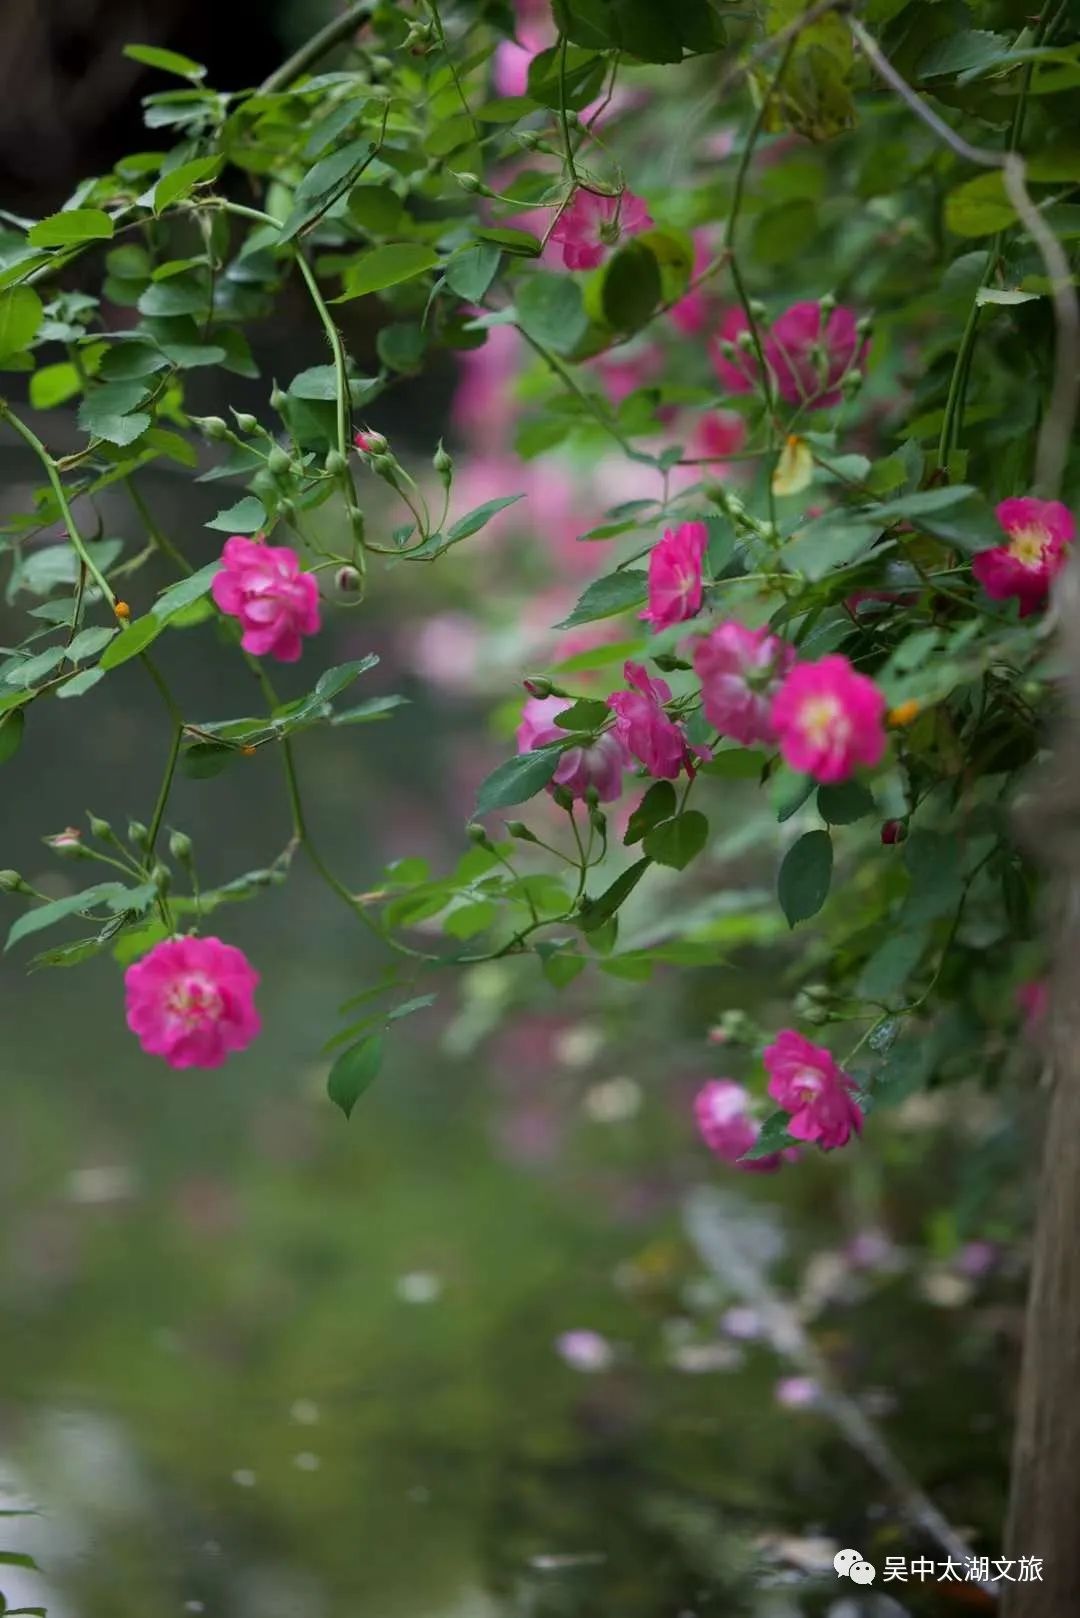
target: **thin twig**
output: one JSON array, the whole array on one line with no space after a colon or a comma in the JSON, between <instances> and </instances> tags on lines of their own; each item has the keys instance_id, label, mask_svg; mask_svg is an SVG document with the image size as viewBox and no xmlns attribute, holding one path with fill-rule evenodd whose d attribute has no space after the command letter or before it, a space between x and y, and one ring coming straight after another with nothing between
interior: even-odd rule
<instances>
[{"instance_id":1,"label":"thin twig","mask_svg":"<svg viewBox=\"0 0 1080 1618\"><path fill-rule=\"evenodd\" d=\"M369 17L375 6L375 0L359 0L339 17L333 20L312 37L263 81L256 93L266 95L286 90L324 56L345 40Z\"/></svg>"}]
</instances>

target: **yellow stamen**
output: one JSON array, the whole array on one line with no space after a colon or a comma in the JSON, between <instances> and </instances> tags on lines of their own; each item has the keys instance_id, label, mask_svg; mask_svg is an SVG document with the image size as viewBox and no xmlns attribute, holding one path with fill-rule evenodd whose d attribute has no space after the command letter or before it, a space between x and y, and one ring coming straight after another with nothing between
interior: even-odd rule
<instances>
[{"instance_id":1,"label":"yellow stamen","mask_svg":"<svg viewBox=\"0 0 1080 1618\"><path fill-rule=\"evenodd\" d=\"M1013 534L1007 547L1009 554L1024 567L1034 570L1043 564L1046 545L1049 537L1042 527L1035 526L1018 529Z\"/></svg>"},{"instance_id":2,"label":"yellow stamen","mask_svg":"<svg viewBox=\"0 0 1080 1618\"><path fill-rule=\"evenodd\" d=\"M916 699L907 699L890 710L888 715L889 723L895 727L903 727L912 723L921 711L920 704Z\"/></svg>"}]
</instances>

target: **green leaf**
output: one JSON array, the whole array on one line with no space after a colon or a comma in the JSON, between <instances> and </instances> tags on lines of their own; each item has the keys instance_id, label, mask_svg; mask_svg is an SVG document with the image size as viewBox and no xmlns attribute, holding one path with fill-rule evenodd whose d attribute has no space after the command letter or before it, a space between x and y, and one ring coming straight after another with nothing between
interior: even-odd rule
<instances>
[{"instance_id":1,"label":"green leaf","mask_svg":"<svg viewBox=\"0 0 1080 1618\"><path fill-rule=\"evenodd\" d=\"M671 820L679 801L673 785L668 781L654 781L636 809L631 813L623 843L628 846L639 843L646 833L663 820Z\"/></svg>"},{"instance_id":2,"label":"green leaf","mask_svg":"<svg viewBox=\"0 0 1080 1618\"><path fill-rule=\"evenodd\" d=\"M130 59L173 75L196 81L205 77L207 69L187 56L158 46L139 44L128 44L123 47L123 55Z\"/></svg>"},{"instance_id":3,"label":"green leaf","mask_svg":"<svg viewBox=\"0 0 1080 1618\"><path fill-rule=\"evenodd\" d=\"M236 758L237 748L214 742L196 742L182 751L179 762L180 771L191 779L207 779L219 774Z\"/></svg>"},{"instance_id":4,"label":"green leaf","mask_svg":"<svg viewBox=\"0 0 1080 1618\"><path fill-rule=\"evenodd\" d=\"M89 208L64 211L48 217L33 226L28 233L29 242L36 247L59 247L94 240L112 239L114 232L113 220L102 210Z\"/></svg>"},{"instance_id":5,"label":"green leaf","mask_svg":"<svg viewBox=\"0 0 1080 1618\"><path fill-rule=\"evenodd\" d=\"M746 748L726 748L715 752L710 759L699 766L699 772L724 779L735 780L760 779L767 757L762 753Z\"/></svg>"},{"instance_id":6,"label":"green leaf","mask_svg":"<svg viewBox=\"0 0 1080 1618\"><path fill-rule=\"evenodd\" d=\"M605 926L614 916L652 864L652 860L646 855L618 876L602 894L595 898L587 896L582 900L580 915L580 926L585 933L595 933Z\"/></svg>"},{"instance_id":7,"label":"green leaf","mask_svg":"<svg viewBox=\"0 0 1080 1618\"><path fill-rule=\"evenodd\" d=\"M707 818L701 812L693 810L684 812L654 827L645 834L643 845L644 853L657 863L681 871L702 851L706 844L709 830Z\"/></svg>"},{"instance_id":8,"label":"green leaf","mask_svg":"<svg viewBox=\"0 0 1080 1618\"><path fill-rule=\"evenodd\" d=\"M973 238L994 234L1013 225L1018 217L1005 189L1001 172L997 170L971 178L950 192L945 200L944 218L947 228L957 235Z\"/></svg>"},{"instance_id":9,"label":"green leaf","mask_svg":"<svg viewBox=\"0 0 1080 1618\"><path fill-rule=\"evenodd\" d=\"M116 628L111 626L91 626L76 634L67 648L66 657L74 664L85 661L100 652L115 636L118 632Z\"/></svg>"},{"instance_id":10,"label":"green leaf","mask_svg":"<svg viewBox=\"0 0 1080 1618\"><path fill-rule=\"evenodd\" d=\"M25 937L40 931L80 911L87 911L99 905L107 905L114 910L122 909L126 900L134 891L117 882L104 882L79 892L43 904L27 911L16 920L9 931L5 947L5 951Z\"/></svg>"},{"instance_id":11,"label":"green leaf","mask_svg":"<svg viewBox=\"0 0 1080 1618\"><path fill-rule=\"evenodd\" d=\"M604 318L614 330L621 333L633 333L646 324L660 301L662 293L660 267L654 254L639 241L632 240L618 250L610 260L604 273L601 296Z\"/></svg>"},{"instance_id":12,"label":"green leaf","mask_svg":"<svg viewBox=\"0 0 1080 1618\"><path fill-rule=\"evenodd\" d=\"M519 324L530 337L560 354L570 354L583 337L588 324L579 283L572 277L538 270L522 282L517 292L515 304Z\"/></svg>"},{"instance_id":13,"label":"green leaf","mask_svg":"<svg viewBox=\"0 0 1080 1618\"><path fill-rule=\"evenodd\" d=\"M396 694L389 694L384 696L372 698L346 711L334 714L330 722L335 726L374 722L387 717L389 713L404 705L408 705L410 698Z\"/></svg>"},{"instance_id":14,"label":"green leaf","mask_svg":"<svg viewBox=\"0 0 1080 1618\"><path fill-rule=\"evenodd\" d=\"M478 228L477 233L480 240L491 243L512 254L525 257L538 257L542 249L541 241L530 232L510 227Z\"/></svg>"},{"instance_id":15,"label":"green leaf","mask_svg":"<svg viewBox=\"0 0 1080 1618\"><path fill-rule=\"evenodd\" d=\"M5 763L13 757L21 745L25 727L25 714L22 708L16 708L0 718L0 764Z\"/></svg>"},{"instance_id":16,"label":"green leaf","mask_svg":"<svg viewBox=\"0 0 1080 1618\"><path fill-rule=\"evenodd\" d=\"M225 160L218 155L209 155L181 164L161 177L154 190L154 213L159 214L175 203L191 194L196 187L217 178Z\"/></svg>"},{"instance_id":17,"label":"green leaf","mask_svg":"<svg viewBox=\"0 0 1080 1618\"><path fill-rule=\"evenodd\" d=\"M349 143L316 163L297 187L291 211L282 228L279 240L283 243L288 242L332 207L352 186L374 155L375 147L370 141L361 139Z\"/></svg>"},{"instance_id":18,"label":"green leaf","mask_svg":"<svg viewBox=\"0 0 1080 1618\"><path fill-rule=\"evenodd\" d=\"M163 625L152 613L130 622L107 646L100 659L99 668L107 670L120 666L146 649L161 631Z\"/></svg>"},{"instance_id":19,"label":"green leaf","mask_svg":"<svg viewBox=\"0 0 1080 1618\"><path fill-rule=\"evenodd\" d=\"M853 779L840 783L821 785L817 795L817 808L823 819L830 825L848 825L876 811L873 795L861 782Z\"/></svg>"},{"instance_id":20,"label":"green leaf","mask_svg":"<svg viewBox=\"0 0 1080 1618\"><path fill-rule=\"evenodd\" d=\"M82 389L82 381L76 367L69 362L59 362L39 368L30 379L30 402L33 409L43 410L53 408L78 394Z\"/></svg>"},{"instance_id":21,"label":"green leaf","mask_svg":"<svg viewBox=\"0 0 1080 1618\"><path fill-rule=\"evenodd\" d=\"M377 1077L381 1067L384 1053L384 1040L381 1035L374 1034L367 1036L343 1052L332 1065L327 1082L328 1095L348 1119L360 1097Z\"/></svg>"},{"instance_id":22,"label":"green leaf","mask_svg":"<svg viewBox=\"0 0 1080 1618\"><path fill-rule=\"evenodd\" d=\"M98 667L93 667L82 671L59 687L56 693L58 700L73 698L83 695L103 679L105 671Z\"/></svg>"},{"instance_id":23,"label":"green leaf","mask_svg":"<svg viewBox=\"0 0 1080 1618\"><path fill-rule=\"evenodd\" d=\"M25 349L35 336L45 318L41 299L33 288L21 286L3 291L0 295L0 359Z\"/></svg>"},{"instance_id":24,"label":"green leaf","mask_svg":"<svg viewBox=\"0 0 1080 1618\"><path fill-rule=\"evenodd\" d=\"M790 927L815 915L821 908L827 897L832 877L833 851L831 838L826 831L816 830L804 834L788 851L781 865L778 878L778 898Z\"/></svg>"},{"instance_id":25,"label":"green leaf","mask_svg":"<svg viewBox=\"0 0 1080 1618\"><path fill-rule=\"evenodd\" d=\"M811 582L816 582L836 568L845 566L863 554L876 540L880 533L880 524L855 521L831 515L803 524L783 549L784 561L792 571L800 573Z\"/></svg>"},{"instance_id":26,"label":"green leaf","mask_svg":"<svg viewBox=\"0 0 1080 1618\"><path fill-rule=\"evenodd\" d=\"M607 65L606 59L602 54L572 44L567 48L564 65L558 46L549 47L533 56L528 66L527 91L529 99L543 106L556 110L565 105L568 110L578 110L594 99L602 89Z\"/></svg>"},{"instance_id":27,"label":"green leaf","mask_svg":"<svg viewBox=\"0 0 1080 1618\"><path fill-rule=\"evenodd\" d=\"M752 1162L792 1147L798 1148L803 1144L791 1136L789 1132L790 1116L787 1112L775 1111L764 1120L759 1133L753 1144L740 1158L739 1162Z\"/></svg>"},{"instance_id":28,"label":"green leaf","mask_svg":"<svg viewBox=\"0 0 1080 1618\"><path fill-rule=\"evenodd\" d=\"M232 534L244 535L258 532L264 528L267 520L267 511L261 500L254 496L247 496L234 505L219 512L206 526L211 529Z\"/></svg>"},{"instance_id":29,"label":"green leaf","mask_svg":"<svg viewBox=\"0 0 1080 1618\"><path fill-rule=\"evenodd\" d=\"M470 303L477 303L484 297L497 273L501 257L498 247L494 243L478 242L457 251L446 264L445 278L452 291Z\"/></svg>"},{"instance_id":30,"label":"green leaf","mask_svg":"<svg viewBox=\"0 0 1080 1618\"><path fill-rule=\"evenodd\" d=\"M498 917L498 906L491 901L479 901L460 906L449 912L443 922L443 931L450 936L463 940L468 940L489 928Z\"/></svg>"},{"instance_id":31,"label":"green leaf","mask_svg":"<svg viewBox=\"0 0 1080 1618\"><path fill-rule=\"evenodd\" d=\"M910 493L868 509L867 515L880 522L902 518L914 520L964 502L976 492L971 485L957 484Z\"/></svg>"},{"instance_id":32,"label":"green leaf","mask_svg":"<svg viewBox=\"0 0 1080 1618\"><path fill-rule=\"evenodd\" d=\"M605 701L596 699L579 699L557 715L554 721L558 728L576 732L594 732L610 720L612 716L611 711Z\"/></svg>"},{"instance_id":33,"label":"green leaf","mask_svg":"<svg viewBox=\"0 0 1080 1618\"><path fill-rule=\"evenodd\" d=\"M909 978L918 966L928 944L930 935L930 927L923 925L902 930L892 931L864 964L856 984L856 993L860 998L884 1002L902 991Z\"/></svg>"},{"instance_id":34,"label":"green leaf","mask_svg":"<svg viewBox=\"0 0 1080 1618\"><path fill-rule=\"evenodd\" d=\"M625 569L601 578L589 585L568 617L553 627L564 629L616 615L641 605L646 600L647 576L643 570Z\"/></svg>"},{"instance_id":35,"label":"green leaf","mask_svg":"<svg viewBox=\"0 0 1080 1618\"><path fill-rule=\"evenodd\" d=\"M160 594L151 609L153 617L162 625L210 592L213 580L220 568L220 561L215 560L196 572L172 585Z\"/></svg>"},{"instance_id":36,"label":"green leaf","mask_svg":"<svg viewBox=\"0 0 1080 1618\"><path fill-rule=\"evenodd\" d=\"M132 443L152 424L150 414L137 408L146 398L148 387L142 380L109 382L93 388L82 401L78 413L79 427L92 436L122 446Z\"/></svg>"},{"instance_id":37,"label":"green leaf","mask_svg":"<svg viewBox=\"0 0 1080 1618\"><path fill-rule=\"evenodd\" d=\"M545 977L555 988L560 989L567 986L578 977L585 967L586 961L584 957L564 950L544 958L542 962L542 970Z\"/></svg>"},{"instance_id":38,"label":"green leaf","mask_svg":"<svg viewBox=\"0 0 1080 1618\"><path fill-rule=\"evenodd\" d=\"M556 747L518 754L497 767L479 787L475 814L483 815L497 809L514 806L530 799L543 789L552 778L559 763L560 754Z\"/></svg>"},{"instance_id":39,"label":"green leaf","mask_svg":"<svg viewBox=\"0 0 1080 1618\"><path fill-rule=\"evenodd\" d=\"M924 79L983 70L1000 62L1010 52L1011 42L1007 36L977 29L962 29L937 40L921 58L918 65L918 77Z\"/></svg>"},{"instance_id":40,"label":"green leaf","mask_svg":"<svg viewBox=\"0 0 1080 1618\"><path fill-rule=\"evenodd\" d=\"M439 256L430 246L420 243L406 242L389 244L370 249L354 261L346 273L343 294L335 301L340 303L373 293L415 278L439 264Z\"/></svg>"},{"instance_id":41,"label":"green leaf","mask_svg":"<svg viewBox=\"0 0 1080 1618\"><path fill-rule=\"evenodd\" d=\"M497 498L486 502L471 511L452 525L446 536L444 548L457 543L482 529L498 512L524 498L522 493L510 496Z\"/></svg>"}]
</instances>

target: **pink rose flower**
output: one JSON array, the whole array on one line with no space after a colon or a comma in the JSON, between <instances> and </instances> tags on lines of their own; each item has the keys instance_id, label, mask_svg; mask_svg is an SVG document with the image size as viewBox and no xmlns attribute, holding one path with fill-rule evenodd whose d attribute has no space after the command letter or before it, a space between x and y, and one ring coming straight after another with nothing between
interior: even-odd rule
<instances>
[{"instance_id":1,"label":"pink rose flower","mask_svg":"<svg viewBox=\"0 0 1080 1618\"><path fill-rule=\"evenodd\" d=\"M742 307L734 306L727 310L721 321L716 340L711 348L711 357L717 376L729 393L743 393L751 391L759 385L760 369L754 349L737 347L739 337L750 330L749 322ZM731 358L725 356L721 346L724 342L736 346L736 352Z\"/></svg>"},{"instance_id":2,"label":"pink rose flower","mask_svg":"<svg viewBox=\"0 0 1080 1618\"><path fill-rule=\"evenodd\" d=\"M127 1024L148 1054L161 1055L173 1069L221 1067L230 1053L246 1048L260 1032L260 1018L254 1004L254 991L260 977L241 950L214 937L174 937L162 941L126 969L125 982Z\"/></svg>"},{"instance_id":3,"label":"pink rose flower","mask_svg":"<svg viewBox=\"0 0 1080 1618\"><path fill-rule=\"evenodd\" d=\"M693 1104L694 1115L699 1133L709 1150L726 1162L745 1172L768 1173L779 1169L783 1162L798 1159L798 1149L789 1148L758 1159L741 1161L754 1144L760 1132L760 1126L748 1113L750 1098L744 1087L729 1079L707 1081L699 1090Z\"/></svg>"},{"instance_id":4,"label":"pink rose flower","mask_svg":"<svg viewBox=\"0 0 1080 1618\"><path fill-rule=\"evenodd\" d=\"M664 706L671 698L671 690L666 681L650 679L643 665L626 662L623 675L634 690L612 693L606 703L617 715L615 733L630 753L642 763L654 778L675 780L691 754L682 728L666 714Z\"/></svg>"},{"instance_id":5,"label":"pink rose flower","mask_svg":"<svg viewBox=\"0 0 1080 1618\"><path fill-rule=\"evenodd\" d=\"M722 735L729 736L744 746L774 743L776 738L771 714L774 697L796 658L795 648L764 628L750 629L733 620L719 625L694 644L693 664L702 686L703 709L707 719Z\"/></svg>"},{"instance_id":6,"label":"pink rose flower","mask_svg":"<svg viewBox=\"0 0 1080 1618\"><path fill-rule=\"evenodd\" d=\"M997 519L1008 538L1008 543L981 552L972 559L972 572L991 598L1001 600L1014 597L1020 601L1020 616L1029 616L1045 603L1051 584L1065 564L1067 551L1075 536L1075 521L1068 509L1060 502L1021 497L1004 500L996 508Z\"/></svg>"},{"instance_id":7,"label":"pink rose flower","mask_svg":"<svg viewBox=\"0 0 1080 1618\"><path fill-rule=\"evenodd\" d=\"M784 760L792 769L810 774L822 784L846 780L859 765L872 766L878 764L887 746L883 722L886 706L885 696L871 679L856 672L845 656L833 653L817 661L797 664L787 675L772 703L771 718Z\"/></svg>"},{"instance_id":8,"label":"pink rose flower","mask_svg":"<svg viewBox=\"0 0 1080 1618\"><path fill-rule=\"evenodd\" d=\"M842 400L839 384L846 373L861 364L869 345L857 335L855 311L839 305L826 316L817 301L807 301L792 306L773 323L763 345L766 361L775 378L778 392L785 401L792 404L812 403L816 407L833 406Z\"/></svg>"},{"instance_id":9,"label":"pink rose flower","mask_svg":"<svg viewBox=\"0 0 1080 1618\"><path fill-rule=\"evenodd\" d=\"M704 285L700 285L685 294L669 311L669 318L674 326L685 336L695 336L704 329L708 316L708 294ZM701 275L709 265L712 256L707 235L697 230L694 234L694 251L691 275L691 281Z\"/></svg>"},{"instance_id":10,"label":"pink rose flower","mask_svg":"<svg viewBox=\"0 0 1080 1618\"><path fill-rule=\"evenodd\" d=\"M695 616L701 608L703 594L702 565L708 542L708 531L704 522L687 522L672 530L668 529L650 554L648 570L648 607L638 615L657 631Z\"/></svg>"},{"instance_id":11,"label":"pink rose flower","mask_svg":"<svg viewBox=\"0 0 1080 1618\"><path fill-rule=\"evenodd\" d=\"M582 799L590 787L594 787L603 803L613 801L621 795L623 772L631 760L614 728L597 737L590 745L567 748L562 754L548 790L557 785L565 786L575 798ZM517 734L518 752L527 752L565 738L570 734L555 724L555 716L571 706L569 699L551 696L543 698L531 698L526 702Z\"/></svg>"},{"instance_id":12,"label":"pink rose flower","mask_svg":"<svg viewBox=\"0 0 1080 1618\"><path fill-rule=\"evenodd\" d=\"M721 459L739 454L746 442L747 432L745 419L737 411L724 409L711 412L699 420L691 435L689 446L692 457L703 460L712 458Z\"/></svg>"},{"instance_id":13,"label":"pink rose flower","mask_svg":"<svg viewBox=\"0 0 1080 1618\"><path fill-rule=\"evenodd\" d=\"M222 568L213 578L211 592L216 605L226 614L237 618L243 627L242 648L255 656L271 656L282 662L296 662L301 654L301 635L312 635L320 629L319 594L315 577L301 570L297 554L290 547L273 547L239 535L227 539L222 554Z\"/></svg>"},{"instance_id":14,"label":"pink rose flower","mask_svg":"<svg viewBox=\"0 0 1080 1618\"><path fill-rule=\"evenodd\" d=\"M603 196L579 189L551 232L551 240L562 245L564 265L573 270L596 268L622 236L631 236L652 227L653 222L642 199L628 190L617 196Z\"/></svg>"},{"instance_id":15,"label":"pink rose flower","mask_svg":"<svg viewBox=\"0 0 1080 1618\"><path fill-rule=\"evenodd\" d=\"M797 1139L818 1143L825 1151L842 1146L862 1129L863 1113L853 1097L854 1081L838 1066L829 1050L813 1043L792 1029L784 1029L763 1053L764 1064L769 1075L768 1093L780 1108L790 1113L789 1133Z\"/></svg>"}]
</instances>

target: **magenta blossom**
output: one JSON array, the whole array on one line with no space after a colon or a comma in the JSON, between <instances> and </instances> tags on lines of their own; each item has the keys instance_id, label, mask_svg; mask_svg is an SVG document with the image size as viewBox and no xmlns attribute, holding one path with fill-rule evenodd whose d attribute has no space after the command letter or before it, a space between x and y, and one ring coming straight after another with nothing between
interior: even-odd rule
<instances>
[{"instance_id":1,"label":"magenta blossom","mask_svg":"<svg viewBox=\"0 0 1080 1618\"><path fill-rule=\"evenodd\" d=\"M813 1043L794 1030L784 1029L763 1053L764 1064L769 1075L768 1093L781 1109L791 1114L788 1126L789 1133L797 1139L818 1143L825 1151L842 1146L862 1129L863 1113L853 1097L854 1081L838 1066L829 1049Z\"/></svg>"},{"instance_id":2,"label":"magenta blossom","mask_svg":"<svg viewBox=\"0 0 1080 1618\"><path fill-rule=\"evenodd\" d=\"M650 679L643 665L627 662L624 666L624 676L634 690L612 693L606 703L617 715L615 733L630 753L644 765L651 776L660 779L676 779L685 763L689 763L691 753L682 728L665 713L665 704L671 700L671 690L666 681Z\"/></svg>"},{"instance_id":3,"label":"magenta blossom","mask_svg":"<svg viewBox=\"0 0 1080 1618\"><path fill-rule=\"evenodd\" d=\"M793 647L764 628L750 629L733 620L718 625L694 645L693 662L702 686L703 707L706 718L720 733L748 746L776 741L771 712L774 696L797 656Z\"/></svg>"},{"instance_id":4,"label":"magenta blossom","mask_svg":"<svg viewBox=\"0 0 1080 1618\"><path fill-rule=\"evenodd\" d=\"M166 938L126 969L125 978L127 1024L148 1054L161 1055L173 1069L220 1067L231 1053L246 1048L260 1032L260 1019L254 1004L254 991L260 977L241 950L212 937Z\"/></svg>"},{"instance_id":5,"label":"magenta blossom","mask_svg":"<svg viewBox=\"0 0 1080 1618\"><path fill-rule=\"evenodd\" d=\"M790 1148L760 1158L743 1161L745 1155L754 1145L760 1132L760 1126L748 1113L750 1098L744 1087L729 1079L707 1081L696 1095L693 1106L698 1131L709 1150L726 1162L746 1172L766 1173L778 1170L783 1162L798 1159L798 1149Z\"/></svg>"},{"instance_id":6,"label":"magenta blossom","mask_svg":"<svg viewBox=\"0 0 1080 1618\"><path fill-rule=\"evenodd\" d=\"M972 571L989 596L999 600L1015 597L1020 601L1020 616L1029 616L1045 603L1051 584L1065 564L1067 550L1075 538L1075 521L1068 509L1060 502L1021 497L1008 499L996 506L996 518L1008 537L1008 543L978 553L972 560Z\"/></svg>"},{"instance_id":7,"label":"magenta blossom","mask_svg":"<svg viewBox=\"0 0 1080 1618\"><path fill-rule=\"evenodd\" d=\"M747 430L744 418L735 411L726 409L711 412L698 420L690 438L689 447L693 456L700 460L721 459L737 455L744 447L747 437Z\"/></svg>"},{"instance_id":8,"label":"magenta blossom","mask_svg":"<svg viewBox=\"0 0 1080 1618\"><path fill-rule=\"evenodd\" d=\"M708 316L708 294L703 284L694 287L673 305L669 311L669 317L673 325L685 336L695 336L704 329ZM703 275L712 258L707 234L697 230L694 234L694 251L691 275L691 282Z\"/></svg>"},{"instance_id":9,"label":"magenta blossom","mask_svg":"<svg viewBox=\"0 0 1080 1618\"><path fill-rule=\"evenodd\" d=\"M808 301L795 304L774 321L763 345L766 361L774 376L779 394L788 403L830 407L842 401L840 382L847 373L862 363L868 344L858 335L855 311L839 305L826 315L819 302Z\"/></svg>"},{"instance_id":10,"label":"magenta blossom","mask_svg":"<svg viewBox=\"0 0 1080 1618\"><path fill-rule=\"evenodd\" d=\"M711 348L711 356L717 376L729 393L743 393L751 391L759 385L760 367L753 347L745 348L738 343L741 336L750 330L749 320L742 308L734 306L727 310L721 321L716 341ZM731 358L724 354L722 344L734 345L735 351Z\"/></svg>"},{"instance_id":11,"label":"magenta blossom","mask_svg":"<svg viewBox=\"0 0 1080 1618\"><path fill-rule=\"evenodd\" d=\"M708 531L705 523L696 521L681 524L677 529L665 531L663 537L650 554L648 572L648 607L638 615L657 631L696 616L701 607L703 594L702 565L708 542Z\"/></svg>"},{"instance_id":12,"label":"magenta blossom","mask_svg":"<svg viewBox=\"0 0 1080 1618\"><path fill-rule=\"evenodd\" d=\"M609 803L621 795L623 771L631 762L621 739L614 728L596 737L589 745L571 747L562 752L549 789L557 784L566 787L575 798L583 798L590 787L595 788L601 801ZM549 696L542 698L531 697L526 703L517 733L518 752L526 752L566 738L569 733L555 724L555 717L571 705L570 699Z\"/></svg>"},{"instance_id":13,"label":"magenta blossom","mask_svg":"<svg viewBox=\"0 0 1080 1618\"><path fill-rule=\"evenodd\" d=\"M770 717L785 761L792 769L810 774L822 784L846 780L859 765L874 766L882 759L886 744L883 718L886 707L885 696L871 679L856 672L847 658L840 654L830 654L817 661L797 664L787 675L773 701Z\"/></svg>"},{"instance_id":14,"label":"magenta blossom","mask_svg":"<svg viewBox=\"0 0 1080 1618\"><path fill-rule=\"evenodd\" d=\"M596 268L622 236L630 236L651 228L653 222L642 199L628 190L617 196L603 196L579 188L568 207L563 211L551 233L551 240L561 244L564 264L572 270L586 270Z\"/></svg>"},{"instance_id":15,"label":"magenta blossom","mask_svg":"<svg viewBox=\"0 0 1080 1618\"><path fill-rule=\"evenodd\" d=\"M615 1352L610 1342L599 1333L588 1328L576 1328L561 1333L555 1340L555 1348L560 1357L570 1368L583 1373L593 1374L609 1370L615 1361Z\"/></svg>"},{"instance_id":16,"label":"magenta blossom","mask_svg":"<svg viewBox=\"0 0 1080 1618\"><path fill-rule=\"evenodd\" d=\"M211 593L216 604L225 613L238 619L243 627L242 649L256 656L271 656L282 662L296 662L301 654L301 635L312 635L320 629L319 594L315 577L301 570L297 554L290 547L273 547L239 535L227 539L222 554L222 569L212 577Z\"/></svg>"}]
</instances>

